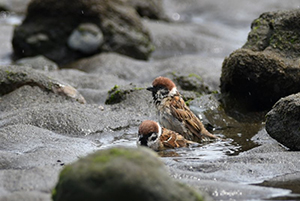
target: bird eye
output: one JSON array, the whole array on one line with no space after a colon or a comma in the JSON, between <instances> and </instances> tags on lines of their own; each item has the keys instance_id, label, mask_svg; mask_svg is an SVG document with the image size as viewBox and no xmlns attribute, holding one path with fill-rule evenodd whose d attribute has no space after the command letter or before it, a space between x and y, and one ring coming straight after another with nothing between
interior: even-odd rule
<instances>
[{"instance_id":1,"label":"bird eye","mask_svg":"<svg viewBox=\"0 0 300 201\"><path fill-rule=\"evenodd\" d=\"M157 138L158 137L157 134L153 133L150 137L151 142L152 141L155 141Z\"/></svg>"}]
</instances>

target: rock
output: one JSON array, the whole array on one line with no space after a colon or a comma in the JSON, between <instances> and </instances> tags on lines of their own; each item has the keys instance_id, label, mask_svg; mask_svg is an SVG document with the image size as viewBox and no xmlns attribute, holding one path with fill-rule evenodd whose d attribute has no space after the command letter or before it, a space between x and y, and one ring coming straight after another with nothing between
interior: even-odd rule
<instances>
[{"instance_id":1,"label":"rock","mask_svg":"<svg viewBox=\"0 0 300 201\"><path fill-rule=\"evenodd\" d=\"M18 124L22 124L31 125L50 130L51 131L65 135L77 137L82 136L102 134L102 132L109 130L115 131L132 126L138 125L138 116L131 112L119 110L120 111L112 111L108 108L103 109L96 105L84 105L76 103L50 103L46 104L40 104L26 108L21 108L3 113L0 119L0 126L6 126ZM115 132L115 136L121 133ZM131 117L130 122L127 116ZM114 136L110 134L112 138Z\"/></svg>"},{"instance_id":2,"label":"rock","mask_svg":"<svg viewBox=\"0 0 300 201\"><path fill-rule=\"evenodd\" d=\"M151 62L147 62L130 58L126 56L114 53L103 53L101 54L95 55L88 58L81 59L75 62L63 66L63 68L74 68L90 74L97 75L105 80L112 83L111 88L115 85L122 85L132 83L140 83L150 85L155 78L159 76L164 76L174 78L173 74L179 76L192 77L190 79L195 79L194 76L201 77L202 81L198 80L197 83L200 84L197 89L208 87L208 91L215 91L219 89L219 79L221 71L220 66L223 59L215 59L193 55L187 55L166 59ZM106 79L107 76L114 76L114 80ZM181 70L184 69L184 72Z\"/></svg>"},{"instance_id":3,"label":"rock","mask_svg":"<svg viewBox=\"0 0 300 201\"><path fill-rule=\"evenodd\" d=\"M238 104L250 111L267 110L271 108L274 103L283 97L300 91L299 83L300 79L299 56L300 36L298 30L300 27L300 21L298 20L300 16L300 9L295 10L263 13L258 19L253 21L247 42L242 48L237 50L224 60L222 68L221 83L221 91L224 96L226 104L233 105Z\"/></svg>"},{"instance_id":4,"label":"rock","mask_svg":"<svg viewBox=\"0 0 300 201\"><path fill-rule=\"evenodd\" d=\"M96 150L97 146L89 140L71 137L67 137L59 134L54 133L48 130L29 125L19 124L8 126L0 126L0 133L1 142L0 149L0 187L0 200L7 200L12 201L23 200L28 201L33 200L50 201L50 194L51 190L56 183L59 172L64 164L72 162L83 156ZM1 189L5 189L4 193Z\"/></svg>"},{"instance_id":5,"label":"rock","mask_svg":"<svg viewBox=\"0 0 300 201\"><path fill-rule=\"evenodd\" d=\"M105 104L114 104L122 102L125 98L126 99L127 94L128 94L134 91L138 90L142 90L144 88L139 88L135 86L131 85L132 86L123 86L121 87L117 85L115 85L112 89L108 91L108 96L105 102Z\"/></svg>"},{"instance_id":6,"label":"rock","mask_svg":"<svg viewBox=\"0 0 300 201\"><path fill-rule=\"evenodd\" d=\"M204 190L214 197L217 201L221 197L227 200L245 200L244 196L248 199L252 199L261 200L277 196L289 194L291 190L274 188L260 188L254 185L270 179L280 175L294 174L299 171L297 169L300 164L300 161L293 157L299 157L300 152L290 152L282 150L276 152L270 151L272 152L253 152L249 151L243 152L238 155L220 159L206 159L202 157L202 154L194 158L186 157L177 157L175 161L173 158L162 158L169 168L170 166L171 175L175 178L180 179L190 185L200 190ZM252 184L247 189L246 184Z\"/></svg>"},{"instance_id":7,"label":"rock","mask_svg":"<svg viewBox=\"0 0 300 201\"><path fill-rule=\"evenodd\" d=\"M290 198L291 200L295 200L299 199L300 187L300 173L298 172L294 172L296 173L287 174L279 176L269 180L267 180L258 185L263 186L269 186L275 188L287 188L292 190L294 194L298 194L298 197L296 196L291 195Z\"/></svg>"},{"instance_id":8,"label":"rock","mask_svg":"<svg viewBox=\"0 0 300 201\"><path fill-rule=\"evenodd\" d=\"M162 21L143 20L145 25L150 31L155 46L155 50L151 57L157 59L167 58L192 55L202 56L206 59L211 57L219 59L222 61L226 55L230 52L239 47L243 44L244 40L242 40L238 37L236 37L236 32L241 31L232 27L227 29L213 23L205 21L201 24L195 23L170 23ZM218 65L218 72L220 68ZM215 59L212 63L216 62Z\"/></svg>"},{"instance_id":9,"label":"rock","mask_svg":"<svg viewBox=\"0 0 300 201\"><path fill-rule=\"evenodd\" d=\"M50 103L54 104L59 103L67 103L74 102L65 96L63 96L53 93L48 93L50 92L44 90L37 86L24 85L5 95L1 96L0 106L0 110L1 112L5 112L14 111L20 109L29 108Z\"/></svg>"},{"instance_id":10,"label":"rock","mask_svg":"<svg viewBox=\"0 0 300 201\"><path fill-rule=\"evenodd\" d=\"M271 111L267 114L266 121L266 129L270 136L291 150L296 151L300 151L300 134L299 130L300 112L300 93L294 94L283 98L278 101L273 107Z\"/></svg>"},{"instance_id":11,"label":"rock","mask_svg":"<svg viewBox=\"0 0 300 201\"><path fill-rule=\"evenodd\" d=\"M31 57L21 59L16 61L15 64L20 65L28 66L33 68L34 69L46 71L51 71L58 70L58 65L54 62L50 60L45 57L40 55L40 56Z\"/></svg>"},{"instance_id":12,"label":"rock","mask_svg":"<svg viewBox=\"0 0 300 201\"><path fill-rule=\"evenodd\" d=\"M68 39L73 38L80 25L88 23L98 28L96 37L90 37L98 42L97 47L101 43L100 30L103 34L104 39L103 44L100 48L87 50L89 54L103 51L116 52L136 58L146 60L150 55L153 50L153 46L148 31L142 24L138 15L132 7L119 0L108 1L104 0L99 1L97 0L78 0L71 4L66 0L61 1L58 3L53 0L34 0L29 3L26 16L22 24L15 28L12 42L15 56L18 58L25 57L31 57L37 55L43 55L59 64L64 64L86 56L87 52L77 51L78 47L74 49L74 42L69 43L72 48L68 46ZM90 43L90 41L85 40L85 43ZM88 45L90 49L92 45Z\"/></svg>"},{"instance_id":13,"label":"rock","mask_svg":"<svg viewBox=\"0 0 300 201\"><path fill-rule=\"evenodd\" d=\"M83 23L85 24L80 24L72 33L68 39L68 43L69 47L73 49L81 52L84 54L89 54L96 53L104 41L103 34L99 28L94 24L88 23Z\"/></svg>"},{"instance_id":14,"label":"rock","mask_svg":"<svg viewBox=\"0 0 300 201\"><path fill-rule=\"evenodd\" d=\"M222 60L216 59L217 58L211 59L206 57L190 55L184 55L182 56L178 56L171 58L162 60L157 64L158 74L160 76L166 76L174 73L180 75L180 74L187 75L193 75L192 77L196 75L199 78L200 76L205 88L207 86L209 91L215 91L219 90L219 86L220 84L219 80L221 71L220 67ZM197 81L199 84L199 80ZM194 79L196 78L191 78Z\"/></svg>"},{"instance_id":15,"label":"rock","mask_svg":"<svg viewBox=\"0 0 300 201\"><path fill-rule=\"evenodd\" d=\"M172 73L172 79L175 83L177 87L179 87L184 90L189 91L197 92L199 94L210 93L209 87L204 84L203 80L200 75L194 74L187 74L180 72L182 73L174 73L176 72Z\"/></svg>"},{"instance_id":16,"label":"rock","mask_svg":"<svg viewBox=\"0 0 300 201\"><path fill-rule=\"evenodd\" d=\"M112 75L116 76L115 83L119 85L120 80L127 80L131 82L135 80L145 80L144 77L139 77L146 74L148 75L150 74L149 69L152 65L147 62L133 59L127 56L122 55L114 53L101 53L103 54L98 54L88 58L81 59L77 61L64 66L66 68L74 68L88 73L109 76L107 75Z\"/></svg>"},{"instance_id":17,"label":"rock","mask_svg":"<svg viewBox=\"0 0 300 201\"><path fill-rule=\"evenodd\" d=\"M134 7L138 14L143 17L146 17L150 19L159 20L168 20L163 8L163 1L159 0L126 0L127 3Z\"/></svg>"},{"instance_id":18,"label":"rock","mask_svg":"<svg viewBox=\"0 0 300 201\"><path fill-rule=\"evenodd\" d=\"M55 80L38 71L36 71L31 68L19 66L0 66L0 95L6 94L24 85L37 86L46 91L65 96L70 99L81 103L85 103L85 99L82 96L76 89L69 85L57 80Z\"/></svg>"},{"instance_id":19,"label":"rock","mask_svg":"<svg viewBox=\"0 0 300 201\"><path fill-rule=\"evenodd\" d=\"M21 170L25 169L35 168L41 172L44 172L43 167L51 168L52 165L55 169L51 171L47 171L48 175L44 176L49 176L59 170L65 163L69 163L75 161L80 156L84 156L88 153L97 150L97 146L89 140L79 138L69 137L55 133L46 129L37 127L32 125L16 124L15 125L3 126L0 129L1 143L0 147L1 153L0 161L1 160L0 166L3 171L5 169L12 172L17 169ZM37 187L44 190L50 190L51 186L56 182L56 178L52 178L50 182L45 185L38 185ZM10 184L9 188L5 188L8 190L14 190L18 188L22 189L22 185L16 185ZM32 182L24 179L27 183ZM11 178L15 178L17 176L10 176ZM23 174L20 170L18 174ZM29 184L27 188L31 188ZM59 148L63 147L63 149Z\"/></svg>"},{"instance_id":20,"label":"rock","mask_svg":"<svg viewBox=\"0 0 300 201\"><path fill-rule=\"evenodd\" d=\"M212 126L214 128L223 129L231 127L237 127L241 124L239 122L227 115L223 107L218 99L219 99L218 94L207 94L209 95L204 95L193 100L189 102L190 109L199 117L204 124L208 124Z\"/></svg>"},{"instance_id":21,"label":"rock","mask_svg":"<svg viewBox=\"0 0 300 201\"><path fill-rule=\"evenodd\" d=\"M9 8L5 7L7 6L1 3L0 4L0 12L5 12L9 10Z\"/></svg>"},{"instance_id":22,"label":"rock","mask_svg":"<svg viewBox=\"0 0 300 201\"><path fill-rule=\"evenodd\" d=\"M140 200L151 201L158 200L162 201L185 200L204 200L204 197L186 185L176 182L170 178L167 170L163 164L154 153L148 149L144 148L132 149L134 148L111 148L113 149L102 150L83 158L76 162L65 167L60 174L59 180L53 191L52 197L54 201L66 200L97 200L101 199L106 200L130 200L134 201Z\"/></svg>"},{"instance_id":23,"label":"rock","mask_svg":"<svg viewBox=\"0 0 300 201\"><path fill-rule=\"evenodd\" d=\"M24 14L26 12L26 8L30 1L31 0L22 0L24 1L16 0L12 0L8 2L9 1L4 0L0 0L1 7L5 8L4 9L9 11L10 12L20 14Z\"/></svg>"}]
</instances>

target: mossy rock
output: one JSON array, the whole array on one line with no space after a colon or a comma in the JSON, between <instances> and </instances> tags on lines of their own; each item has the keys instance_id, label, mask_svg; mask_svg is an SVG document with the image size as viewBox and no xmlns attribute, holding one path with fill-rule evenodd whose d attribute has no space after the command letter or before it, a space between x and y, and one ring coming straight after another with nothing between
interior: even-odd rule
<instances>
[{"instance_id":1,"label":"mossy rock","mask_svg":"<svg viewBox=\"0 0 300 201\"><path fill-rule=\"evenodd\" d=\"M223 61L221 79L221 90L225 105L233 106L237 106L249 111L264 111L268 110L281 98L300 91L299 83L300 79L299 57L300 55L300 35L299 31L300 27L300 9L295 10L271 12L264 13L257 19L252 22L251 31L248 36L248 40L242 48L235 51L227 58Z\"/></svg>"},{"instance_id":2,"label":"mossy rock","mask_svg":"<svg viewBox=\"0 0 300 201\"><path fill-rule=\"evenodd\" d=\"M203 200L202 196L194 190L187 186L174 181L169 175L167 170L154 152L146 148L113 148L99 151L84 158L82 158L76 162L65 167L60 174L58 182L52 194L53 201L66 201L87 200L91 201L102 200L111 200L116 201L120 200L141 201L183 201L187 200L192 201L198 201Z\"/></svg>"},{"instance_id":3,"label":"mossy rock","mask_svg":"<svg viewBox=\"0 0 300 201\"><path fill-rule=\"evenodd\" d=\"M289 59L297 59L300 55L299 47L300 45L300 34L298 30L300 29L300 9L294 9L296 10L286 11L268 12L264 13L258 18L253 21L251 27L251 31L248 36L248 40L242 48L250 49L256 51L262 51L266 50L268 51L272 51Z\"/></svg>"},{"instance_id":4,"label":"mossy rock","mask_svg":"<svg viewBox=\"0 0 300 201\"><path fill-rule=\"evenodd\" d=\"M137 90L141 90L143 88L139 88L133 85L123 86L121 86L115 85L112 89L108 91L108 96L105 102L105 104L109 104L108 105L119 103L126 99L126 96L131 93Z\"/></svg>"}]
</instances>

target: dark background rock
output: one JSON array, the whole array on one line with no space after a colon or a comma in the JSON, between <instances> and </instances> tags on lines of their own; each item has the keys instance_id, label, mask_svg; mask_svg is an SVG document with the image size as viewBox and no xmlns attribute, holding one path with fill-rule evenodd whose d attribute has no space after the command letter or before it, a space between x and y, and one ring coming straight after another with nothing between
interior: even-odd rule
<instances>
[{"instance_id":1,"label":"dark background rock","mask_svg":"<svg viewBox=\"0 0 300 201\"><path fill-rule=\"evenodd\" d=\"M15 28L14 35L12 41L15 56L18 58L23 57L29 57L41 54L58 63L67 63L87 55L72 49L67 46L67 41L73 30L81 23L93 23L100 28L104 36L104 41L103 46L99 47L99 51L112 51L131 56L138 59L147 59L150 55L153 49L149 33L141 22L139 17L133 8L119 0L109 1L101 1L93 0L85 1L79 0L71 4L66 0L57 2L52 0L43 1L35 0L28 5L27 14L21 25Z\"/></svg>"},{"instance_id":2,"label":"dark background rock","mask_svg":"<svg viewBox=\"0 0 300 201\"><path fill-rule=\"evenodd\" d=\"M168 20L168 19L165 13L164 8L163 1L161 0L126 0L126 2L134 7L138 14L142 17L146 17L150 19L157 20Z\"/></svg>"},{"instance_id":3,"label":"dark background rock","mask_svg":"<svg viewBox=\"0 0 300 201\"><path fill-rule=\"evenodd\" d=\"M263 13L259 18L253 21L249 35L248 40L242 49L237 50L224 60L222 68L221 83L221 91L225 98L229 98L229 102L233 104L239 103L249 110L267 110L271 108L274 103L282 97L295 93L300 91L299 83L300 75L300 70L298 62L300 41L298 30L300 26L298 19L300 15L300 10L285 11Z\"/></svg>"},{"instance_id":4,"label":"dark background rock","mask_svg":"<svg viewBox=\"0 0 300 201\"><path fill-rule=\"evenodd\" d=\"M291 150L296 151L300 151L300 134L299 130L300 114L300 94L298 93L281 99L275 104L271 111L267 114L266 123L266 129L270 136L275 139L280 143L287 147Z\"/></svg>"}]
</instances>

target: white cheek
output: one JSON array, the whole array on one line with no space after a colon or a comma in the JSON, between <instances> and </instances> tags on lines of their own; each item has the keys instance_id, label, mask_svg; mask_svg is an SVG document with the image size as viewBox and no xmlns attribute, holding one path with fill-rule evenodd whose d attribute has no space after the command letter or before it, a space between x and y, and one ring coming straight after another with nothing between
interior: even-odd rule
<instances>
[{"instance_id":1,"label":"white cheek","mask_svg":"<svg viewBox=\"0 0 300 201\"><path fill-rule=\"evenodd\" d=\"M160 149L159 148L160 143L159 140L161 133L161 129L157 137L154 141L152 140L150 140L152 136L149 137L147 144L149 148L156 150Z\"/></svg>"},{"instance_id":2,"label":"white cheek","mask_svg":"<svg viewBox=\"0 0 300 201\"><path fill-rule=\"evenodd\" d=\"M154 150L159 150L159 141L157 140L153 141L148 141L148 147Z\"/></svg>"},{"instance_id":3,"label":"white cheek","mask_svg":"<svg viewBox=\"0 0 300 201\"><path fill-rule=\"evenodd\" d=\"M178 88L174 87L173 88L169 93L168 95L170 96L174 96L177 92L177 89Z\"/></svg>"}]
</instances>

